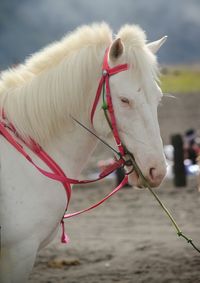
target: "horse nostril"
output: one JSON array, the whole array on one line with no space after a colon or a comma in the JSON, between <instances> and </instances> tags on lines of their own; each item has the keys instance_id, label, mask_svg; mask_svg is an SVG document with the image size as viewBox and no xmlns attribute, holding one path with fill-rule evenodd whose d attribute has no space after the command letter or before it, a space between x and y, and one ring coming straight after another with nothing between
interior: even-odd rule
<instances>
[{"instance_id":1,"label":"horse nostril","mask_svg":"<svg viewBox=\"0 0 200 283\"><path fill-rule=\"evenodd\" d=\"M149 179L151 186L155 187L159 185L160 185L160 184L162 181L165 175L165 170L162 171L161 169L152 167L151 169L150 167L149 174L148 179Z\"/></svg>"},{"instance_id":2,"label":"horse nostril","mask_svg":"<svg viewBox=\"0 0 200 283\"><path fill-rule=\"evenodd\" d=\"M153 181L156 179L156 169L154 168L150 168L149 173L150 180Z\"/></svg>"}]
</instances>

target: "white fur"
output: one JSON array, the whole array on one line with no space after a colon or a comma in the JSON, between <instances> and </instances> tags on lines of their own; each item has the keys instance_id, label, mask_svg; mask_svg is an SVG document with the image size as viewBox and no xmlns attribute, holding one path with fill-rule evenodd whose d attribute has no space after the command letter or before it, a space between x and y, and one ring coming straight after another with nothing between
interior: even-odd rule
<instances>
[{"instance_id":1,"label":"white fur","mask_svg":"<svg viewBox=\"0 0 200 283\"><path fill-rule=\"evenodd\" d=\"M15 126L20 133L26 136L30 136L41 144L47 141L59 131L63 129L63 124L68 123L68 113L72 114L77 113L77 109L82 108L84 109L89 105L85 103L86 96L100 75L99 70L102 63L102 50L109 46L112 40L112 31L105 23L100 25L84 26L78 29L72 34L65 37L59 42L54 43L32 56L22 65L2 73L0 84L0 109L4 109L7 117ZM150 73L155 73L155 58L151 52L144 53L141 49L145 48L146 41L144 32L138 26L126 26L119 31L117 37L121 37L124 43L126 51L126 59L135 69L140 71L143 77L149 77ZM90 81L88 83L88 77L90 77Z\"/></svg>"},{"instance_id":2,"label":"white fur","mask_svg":"<svg viewBox=\"0 0 200 283\"><path fill-rule=\"evenodd\" d=\"M98 69L101 63L100 60L101 50L110 44L112 38L112 34L109 28L105 23L100 25L86 26L79 29L59 42L53 44L32 56L24 65L21 65L15 69L8 71L2 73L2 79L0 83L0 107L4 109L7 117L16 127L19 132L26 136L30 136L42 144L63 128L63 124L67 123L69 111L72 114L77 112L77 109L86 107L85 98L83 94L87 94L91 84L96 81L99 74ZM87 80L90 76L90 81Z\"/></svg>"},{"instance_id":3,"label":"white fur","mask_svg":"<svg viewBox=\"0 0 200 283\"><path fill-rule=\"evenodd\" d=\"M67 176L77 178L97 143L96 139L73 122L70 118L70 114L81 120L85 124L90 127L90 113L101 73L101 67L105 49L112 43L112 30L104 23L79 28L75 32L35 54L22 65L14 69L2 73L0 84L0 110L4 109L6 116L14 125L19 133L23 135L25 139L31 137L41 145L63 169ZM66 194L61 184L48 179L43 176L20 155L2 136L0 142L0 160L1 164L0 177L0 219L2 238L2 251L0 267L0 278L2 283L25 282L34 263L37 250L48 243L57 230L66 206ZM121 138L129 150L134 153L136 160L147 178L151 167L155 167L153 185L158 185L164 176L165 166L157 118L157 105L162 93L156 84L157 76L157 67L156 58L147 47L145 33L138 26L124 26L116 36L121 38L124 47L123 54L115 61L110 60L110 65L129 63L129 70L111 77L110 81L113 103L117 120L117 124ZM99 103L94 119L94 127L98 134L110 134ZM47 169L45 165L35 157L33 153L26 149L37 164ZM130 100L130 105L124 105L121 100L122 96ZM136 185L139 181L133 173L132 178Z\"/></svg>"}]
</instances>

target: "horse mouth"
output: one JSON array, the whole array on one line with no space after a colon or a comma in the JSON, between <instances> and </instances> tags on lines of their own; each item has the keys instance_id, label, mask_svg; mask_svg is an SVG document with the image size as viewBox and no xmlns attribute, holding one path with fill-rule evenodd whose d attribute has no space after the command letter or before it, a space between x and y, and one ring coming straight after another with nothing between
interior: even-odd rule
<instances>
[{"instance_id":1,"label":"horse mouth","mask_svg":"<svg viewBox=\"0 0 200 283\"><path fill-rule=\"evenodd\" d=\"M128 183L133 186L141 189L145 187L143 183L143 180L141 175L138 171L134 164L136 164L135 161L133 154L132 155L129 151L128 153L125 157L126 162L125 165L125 169L126 173L128 176ZM136 167L138 167L137 164ZM140 172L140 169L139 170Z\"/></svg>"},{"instance_id":2,"label":"horse mouth","mask_svg":"<svg viewBox=\"0 0 200 283\"><path fill-rule=\"evenodd\" d=\"M142 182L141 178L138 173L134 170L133 171L133 167L131 166L125 166L126 173L127 171L128 173L128 183L132 186L136 188L140 188L139 189L145 188ZM129 173L130 172L132 173Z\"/></svg>"}]
</instances>

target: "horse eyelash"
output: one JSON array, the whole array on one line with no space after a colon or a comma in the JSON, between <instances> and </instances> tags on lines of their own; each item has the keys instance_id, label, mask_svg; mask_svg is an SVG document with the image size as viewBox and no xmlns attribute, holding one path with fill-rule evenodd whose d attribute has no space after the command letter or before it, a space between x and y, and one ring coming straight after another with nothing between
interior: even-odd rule
<instances>
[{"instance_id":1,"label":"horse eyelash","mask_svg":"<svg viewBox=\"0 0 200 283\"><path fill-rule=\"evenodd\" d=\"M121 97L120 99L122 103L129 105L130 103L129 99L125 98L126 97Z\"/></svg>"}]
</instances>

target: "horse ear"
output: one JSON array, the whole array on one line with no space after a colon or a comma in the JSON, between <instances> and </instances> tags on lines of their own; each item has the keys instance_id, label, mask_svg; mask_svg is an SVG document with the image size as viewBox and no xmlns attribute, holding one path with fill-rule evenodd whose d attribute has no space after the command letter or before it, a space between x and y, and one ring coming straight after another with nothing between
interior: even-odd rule
<instances>
[{"instance_id":1,"label":"horse ear","mask_svg":"<svg viewBox=\"0 0 200 283\"><path fill-rule=\"evenodd\" d=\"M147 46L151 51L151 52L155 54L165 42L167 38L167 36L165 36L160 39L156 41L148 43Z\"/></svg>"},{"instance_id":2,"label":"horse ear","mask_svg":"<svg viewBox=\"0 0 200 283\"><path fill-rule=\"evenodd\" d=\"M124 50L124 44L123 44L121 39L119 38L115 40L114 40L110 48L109 54L109 58L112 60L116 60L117 59L121 56Z\"/></svg>"}]
</instances>

